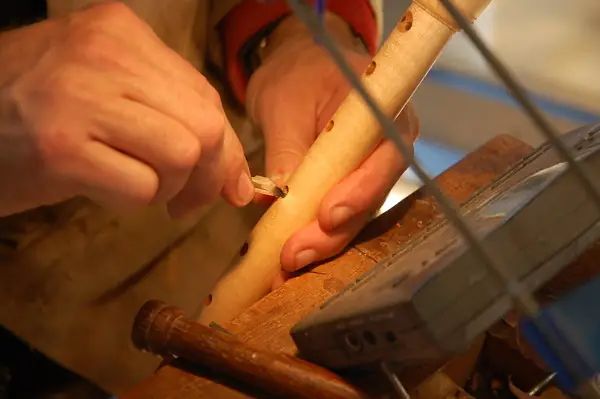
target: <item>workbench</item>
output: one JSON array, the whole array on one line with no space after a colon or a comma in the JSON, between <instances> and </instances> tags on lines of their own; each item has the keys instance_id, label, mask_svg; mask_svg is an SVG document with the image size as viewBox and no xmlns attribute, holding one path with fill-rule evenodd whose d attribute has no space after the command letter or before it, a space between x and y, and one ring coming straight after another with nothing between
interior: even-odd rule
<instances>
[{"instance_id":1,"label":"workbench","mask_svg":"<svg viewBox=\"0 0 600 399\"><path fill-rule=\"evenodd\" d=\"M139 353L128 340L135 312L149 298L145 290L146 276L153 274L164 280L164 290L175 290L178 299L170 304L201 302L194 281L182 283L177 273L198 267L198 262L214 265L220 261L214 252L236 252L245 239L247 231L228 231L210 236L208 230L218 225L214 220L234 217L245 220L250 229L262 212L250 209L238 213L218 204L210 221L202 218L203 210L182 221L169 222L166 214L154 208L126 217L107 212L81 199L75 200L0 220L0 273L1 323L35 348L35 341L45 342L49 349L41 350L47 355L72 369L79 369L85 378L88 370L104 370L108 387L114 386L121 393L126 381L151 374L161 360L148 361L150 355ZM295 347L289 333L291 327L326 299L403 245L410 237L441 216L430 198L420 190L373 221L344 253L338 257L299 274L265 297L232 322L223 326L244 343L275 352L295 354ZM500 369L513 376L522 387L532 386L548 373L516 336L514 318L508 317L488 331L485 341L477 341L471 350L455 359L399 372L408 388L432 389L422 381L433 381L436 391L464 386L477 358L486 357ZM436 179L446 194L460 204L534 149L514 137L501 135L475 150ZM160 368L149 378L118 397L125 399L148 398L248 398L247 389L228 379L178 360L171 365ZM564 291L597 274L600 246L596 245L570 267L545 286L538 295L541 300L554 298ZM89 353L107 352L105 359L132 359L129 365L89 365L84 354L51 353L56 337L46 332L58 330L68 339L87 343ZM124 307L132 318L87 331L70 312L75 311L89 319L114 315L115 309ZM115 280L114 269L131 269L131 277L126 281ZM83 291L90 302L73 304L74 288ZM49 325L23 315L44 313L53 322ZM263 154L257 153L248 158L258 166ZM109 292L99 292L99 287L116 287ZM112 336L119 344L106 347ZM426 391L421 397L436 398ZM209 240L199 246L199 237L205 239ZM389 388L385 383L372 385ZM218 275L205 277L214 281Z\"/></svg>"},{"instance_id":2,"label":"workbench","mask_svg":"<svg viewBox=\"0 0 600 399\"><path fill-rule=\"evenodd\" d=\"M433 201L422 190L413 194L370 224L341 256L299 274L252 306L239 317L223 327L248 345L280 353L295 354L296 349L289 333L291 327L324 301L399 248L410 237L441 216ZM457 389L464 384L477 359L483 356L494 356L493 362L515 375L515 381L525 387L533 385L546 374L544 367L518 338L514 316L507 315L505 319L493 328L465 354L454 359L397 372L409 391L417 389L417 397L433 399L432 392L423 390ZM501 134L467 156L437 178L439 186L453 200L461 203L532 151L530 146L511 136ZM158 369L154 376L131 390L121 399L186 398L231 398L264 397L251 393L248 388L208 370L178 360L173 363ZM600 268L592 263L600 248L594 246L589 252L557 276L538 293L540 301L551 299L599 272ZM367 385L377 397L391 392L391 388L385 384L366 383L360 379L353 379L357 385ZM374 392L375 385L384 391Z\"/></svg>"}]
</instances>

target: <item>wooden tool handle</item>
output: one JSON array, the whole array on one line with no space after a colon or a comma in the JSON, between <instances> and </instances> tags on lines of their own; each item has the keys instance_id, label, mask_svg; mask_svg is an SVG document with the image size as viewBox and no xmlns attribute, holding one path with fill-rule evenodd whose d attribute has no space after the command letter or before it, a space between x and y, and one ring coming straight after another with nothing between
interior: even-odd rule
<instances>
[{"instance_id":1,"label":"wooden tool handle","mask_svg":"<svg viewBox=\"0 0 600 399\"><path fill-rule=\"evenodd\" d=\"M132 333L133 344L139 349L163 356L174 355L224 373L228 376L244 381L269 393L288 398L313 399L367 399L368 397L346 383L330 371L288 355L276 354L251 348L224 332L185 319L183 311L158 301L148 301L140 310L135 320Z\"/></svg>"},{"instance_id":2,"label":"wooden tool handle","mask_svg":"<svg viewBox=\"0 0 600 399\"><path fill-rule=\"evenodd\" d=\"M381 126L356 92L352 91L347 97L308 152L305 158L288 183L288 195L276 201L257 224L227 273L220 279L200 317L200 322L207 324L213 321L220 324L231 320L267 293L274 278L280 269L280 253L283 246L291 235L314 219L322 199L333 186L358 167L382 139ZM438 0L415 0L363 74L362 81L367 90L386 115L392 118L399 114L434 63L443 47L458 29L452 17ZM491 0L453 0L455 5L469 20L474 20Z\"/></svg>"}]
</instances>

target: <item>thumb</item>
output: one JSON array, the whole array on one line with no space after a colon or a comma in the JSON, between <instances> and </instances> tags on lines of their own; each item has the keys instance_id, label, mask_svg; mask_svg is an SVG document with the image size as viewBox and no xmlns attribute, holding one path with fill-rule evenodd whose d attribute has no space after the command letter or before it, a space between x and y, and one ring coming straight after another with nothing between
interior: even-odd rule
<instances>
[{"instance_id":1,"label":"thumb","mask_svg":"<svg viewBox=\"0 0 600 399\"><path fill-rule=\"evenodd\" d=\"M279 184L284 184L302 161L305 155L313 143L318 133L317 131L316 114L314 109L304 109L293 105L285 110L274 107L270 115L263 124L262 128L265 141L266 158L265 165L267 176Z\"/></svg>"}]
</instances>

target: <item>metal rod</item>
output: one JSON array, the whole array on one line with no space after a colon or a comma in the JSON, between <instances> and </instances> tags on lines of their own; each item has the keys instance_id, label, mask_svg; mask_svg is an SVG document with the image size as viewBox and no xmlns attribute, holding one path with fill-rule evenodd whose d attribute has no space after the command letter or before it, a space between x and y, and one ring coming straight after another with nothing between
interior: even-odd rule
<instances>
[{"instance_id":1,"label":"metal rod","mask_svg":"<svg viewBox=\"0 0 600 399\"><path fill-rule=\"evenodd\" d=\"M493 53L480 37L471 24L449 0L439 0L445 7L481 54L492 69L531 119L553 147L557 149L566 162L600 212L600 195L578 162L573 157L565 144L560 138L558 133L545 118L542 113L530 99L525 89L517 81L507 68ZM579 376L585 375L588 364L584 366L577 362L573 353L563 347L560 336L556 333L546 320L532 317L531 320L549 346L567 365L572 372ZM582 385L590 392L595 392L594 397L600 397L600 392L592 381L588 380ZM509 285L506 290L510 291L511 287ZM583 356L577 356L582 360Z\"/></svg>"},{"instance_id":2,"label":"metal rod","mask_svg":"<svg viewBox=\"0 0 600 399\"><path fill-rule=\"evenodd\" d=\"M411 399L410 396L406 390L396 374L391 369L387 362L383 361L381 364L381 368L383 372L389 380L400 399Z\"/></svg>"},{"instance_id":3,"label":"metal rod","mask_svg":"<svg viewBox=\"0 0 600 399\"><path fill-rule=\"evenodd\" d=\"M528 392L528 395L532 396L536 395L546 388L549 384L553 381L557 374L558 373L554 372L550 374Z\"/></svg>"},{"instance_id":4,"label":"metal rod","mask_svg":"<svg viewBox=\"0 0 600 399\"><path fill-rule=\"evenodd\" d=\"M457 9L450 0L439 0L449 12L498 77L508 89L513 97L524 110L526 114L550 143L557 149L560 154L568 164L571 170L576 176L600 212L600 193L594 187L591 179L587 176L586 172L571 154L567 146L560 138L558 131L552 126L539 109L531 100L527 92L508 69L493 53L480 37L470 23Z\"/></svg>"}]
</instances>

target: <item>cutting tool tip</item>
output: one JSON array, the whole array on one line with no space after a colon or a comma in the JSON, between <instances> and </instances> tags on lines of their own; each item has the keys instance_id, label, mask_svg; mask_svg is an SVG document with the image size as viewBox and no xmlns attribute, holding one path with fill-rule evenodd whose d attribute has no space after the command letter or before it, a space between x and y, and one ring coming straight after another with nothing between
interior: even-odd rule
<instances>
[{"instance_id":1,"label":"cutting tool tip","mask_svg":"<svg viewBox=\"0 0 600 399\"><path fill-rule=\"evenodd\" d=\"M270 179L266 177L262 176L254 176L251 178L256 192L273 197L280 198L284 198L287 194L287 186L282 188L276 184Z\"/></svg>"}]
</instances>

